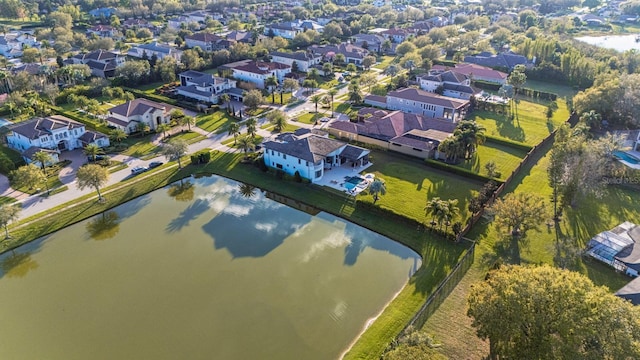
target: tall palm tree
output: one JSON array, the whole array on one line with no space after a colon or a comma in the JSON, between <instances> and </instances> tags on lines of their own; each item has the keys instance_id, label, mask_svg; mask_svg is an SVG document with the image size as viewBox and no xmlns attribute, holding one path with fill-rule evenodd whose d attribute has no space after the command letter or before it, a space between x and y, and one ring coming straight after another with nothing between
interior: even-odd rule
<instances>
[{"instance_id":1,"label":"tall palm tree","mask_svg":"<svg viewBox=\"0 0 640 360\"><path fill-rule=\"evenodd\" d=\"M330 97L331 114L331 118L335 117L334 116L334 96L338 94L338 90L334 88L332 88L327 92Z\"/></svg>"},{"instance_id":2,"label":"tall palm tree","mask_svg":"<svg viewBox=\"0 0 640 360\"><path fill-rule=\"evenodd\" d=\"M253 139L255 138L257 131L257 122L255 118L251 118L246 121L246 127L247 135L251 137Z\"/></svg>"},{"instance_id":3,"label":"tall palm tree","mask_svg":"<svg viewBox=\"0 0 640 360\"><path fill-rule=\"evenodd\" d=\"M110 132L109 137L112 141L119 143L120 143L128 137L128 136L124 130L117 128L115 129L114 129Z\"/></svg>"},{"instance_id":4,"label":"tall palm tree","mask_svg":"<svg viewBox=\"0 0 640 360\"><path fill-rule=\"evenodd\" d=\"M196 122L194 117L185 115L178 120L179 125L183 126L187 125L188 129L188 131L191 131L191 127L193 124L194 126Z\"/></svg>"},{"instance_id":5,"label":"tall palm tree","mask_svg":"<svg viewBox=\"0 0 640 360\"><path fill-rule=\"evenodd\" d=\"M444 202L444 212L445 228L445 232L446 232L453 218L458 215L459 211L459 208L457 207L458 201L457 199L449 199Z\"/></svg>"},{"instance_id":6,"label":"tall palm tree","mask_svg":"<svg viewBox=\"0 0 640 360\"><path fill-rule=\"evenodd\" d=\"M450 136L441 142L438 147L438 151L445 154L447 163L456 163L458 160L458 158L464 155L464 147L461 140L459 136Z\"/></svg>"},{"instance_id":7,"label":"tall palm tree","mask_svg":"<svg viewBox=\"0 0 640 360\"><path fill-rule=\"evenodd\" d=\"M484 134L485 128L474 121L470 120L465 120L460 122L454 132L454 136L458 136L461 140L463 145L465 154L465 158L471 158L480 144L484 143L485 139L486 138Z\"/></svg>"},{"instance_id":8,"label":"tall palm tree","mask_svg":"<svg viewBox=\"0 0 640 360\"><path fill-rule=\"evenodd\" d=\"M313 80L316 80L316 82L319 77L319 73L318 69L314 68L311 68L308 73L307 77Z\"/></svg>"},{"instance_id":9,"label":"tall palm tree","mask_svg":"<svg viewBox=\"0 0 640 360\"><path fill-rule=\"evenodd\" d=\"M220 96L220 100L226 105L227 113L229 113L229 109L230 97L228 94L223 94Z\"/></svg>"},{"instance_id":10,"label":"tall palm tree","mask_svg":"<svg viewBox=\"0 0 640 360\"><path fill-rule=\"evenodd\" d=\"M228 135L232 135L234 138L234 146L235 146L237 142L237 138L240 133L240 124L236 123L237 122L233 122L228 125Z\"/></svg>"},{"instance_id":11,"label":"tall palm tree","mask_svg":"<svg viewBox=\"0 0 640 360\"><path fill-rule=\"evenodd\" d=\"M273 76L266 78L264 83L265 87L269 88L272 98L272 104L275 103L275 90L278 84L278 79L274 76Z\"/></svg>"},{"instance_id":12,"label":"tall palm tree","mask_svg":"<svg viewBox=\"0 0 640 360\"><path fill-rule=\"evenodd\" d=\"M142 137L144 137L147 132L150 131L150 127L147 123L141 122L137 124L137 130L140 132Z\"/></svg>"},{"instance_id":13,"label":"tall palm tree","mask_svg":"<svg viewBox=\"0 0 640 360\"><path fill-rule=\"evenodd\" d=\"M162 132L163 136L163 138L166 138L166 133L170 128L168 124L163 123L158 125L156 130L159 132Z\"/></svg>"},{"instance_id":14,"label":"tall palm tree","mask_svg":"<svg viewBox=\"0 0 640 360\"><path fill-rule=\"evenodd\" d=\"M379 198L379 194L381 195L385 195L387 190L385 182L383 180L376 178L371 184L369 188L369 192L373 197L374 201L374 205L376 203Z\"/></svg>"},{"instance_id":15,"label":"tall palm tree","mask_svg":"<svg viewBox=\"0 0 640 360\"><path fill-rule=\"evenodd\" d=\"M103 152L101 148L96 144L91 143L93 144L88 144L84 149L84 154L91 157L92 161L96 161L97 154L98 155L103 153Z\"/></svg>"},{"instance_id":16,"label":"tall palm tree","mask_svg":"<svg viewBox=\"0 0 640 360\"><path fill-rule=\"evenodd\" d=\"M32 160L40 163L41 169L44 173L46 177L46 165L51 163L53 162L53 158L51 154L47 152L43 151L38 151L32 156Z\"/></svg>"},{"instance_id":17,"label":"tall palm tree","mask_svg":"<svg viewBox=\"0 0 640 360\"><path fill-rule=\"evenodd\" d=\"M243 149L245 155L245 159L247 158L247 154L249 150L253 151L254 150L256 146L253 139L247 136L242 138L238 141L238 146L242 149Z\"/></svg>"},{"instance_id":18,"label":"tall palm tree","mask_svg":"<svg viewBox=\"0 0 640 360\"><path fill-rule=\"evenodd\" d=\"M356 80L349 85L349 100L356 104L362 102L362 95L359 83Z\"/></svg>"},{"instance_id":19,"label":"tall palm tree","mask_svg":"<svg viewBox=\"0 0 640 360\"><path fill-rule=\"evenodd\" d=\"M318 103L322 100L322 96L318 94L314 94L310 99L313 104L314 102L315 108L315 112L318 113Z\"/></svg>"},{"instance_id":20,"label":"tall palm tree","mask_svg":"<svg viewBox=\"0 0 640 360\"><path fill-rule=\"evenodd\" d=\"M426 215L432 215L431 225L433 226L437 223L436 222L435 220L441 210L441 199L438 197L434 197L434 198L428 201L424 210Z\"/></svg>"}]
</instances>

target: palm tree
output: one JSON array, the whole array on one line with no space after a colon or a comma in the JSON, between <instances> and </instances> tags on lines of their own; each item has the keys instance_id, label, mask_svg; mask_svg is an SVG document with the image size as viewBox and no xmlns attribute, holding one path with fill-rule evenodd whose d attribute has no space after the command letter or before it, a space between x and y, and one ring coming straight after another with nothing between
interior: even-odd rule
<instances>
[{"instance_id":1,"label":"palm tree","mask_svg":"<svg viewBox=\"0 0 640 360\"><path fill-rule=\"evenodd\" d=\"M241 138L238 143L239 147L244 150L245 157L244 157L246 160L248 151L252 151L254 150L256 145L255 144L253 139L247 136L242 138Z\"/></svg>"},{"instance_id":2,"label":"palm tree","mask_svg":"<svg viewBox=\"0 0 640 360\"><path fill-rule=\"evenodd\" d=\"M43 151L38 151L32 156L32 160L40 163L41 167L41 169L44 173L46 177L46 171L46 165L53 162L53 158L51 154L47 152Z\"/></svg>"},{"instance_id":3,"label":"palm tree","mask_svg":"<svg viewBox=\"0 0 640 360\"><path fill-rule=\"evenodd\" d=\"M318 69L314 68L311 68L308 73L307 77L313 80L316 80L316 82L319 77L319 73Z\"/></svg>"},{"instance_id":4,"label":"palm tree","mask_svg":"<svg viewBox=\"0 0 640 360\"><path fill-rule=\"evenodd\" d=\"M257 122L255 118L251 118L246 121L247 135L254 139L257 131Z\"/></svg>"},{"instance_id":5,"label":"palm tree","mask_svg":"<svg viewBox=\"0 0 640 360\"><path fill-rule=\"evenodd\" d=\"M456 136L450 136L440 143L438 147L438 151L444 153L446 157L446 161L449 163L456 163L459 157L464 156L464 147L460 137Z\"/></svg>"},{"instance_id":6,"label":"palm tree","mask_svg":"<svg viewBox=\"0 0 640 360\"><path fill-rule=\"evenodd\" d=\"M436 223L435 219L437 217L441 210L441 199L438 197L434 197L434 198L428 201L427 202L425 209L424 209L427 216L432 215L431 225L434 226Z\"/></svg>"},{"instance_id":7,"label":"palm tree","mask_svg":"<svg viewBox=\"0 0 640 360\"><path fill-rule=\"evenodd\" d=\"M343 63L347 60L346 59L344 55L345 54L339 53L333 57L333 61L336 63L341 64L345 64Z\"/></svg>"},{"instance_id":8,"label":"palm tree","mask_svg":"<svg viewBox=\"0 0 640 360\"><path fill-rule=\"evenodd\" d=\"M264 85L269 88L272 98L272 104L275 103L275 90L278 84L278 79L274 76L272 76L265 79Z\"/></svg>"},{"instance_id":9,"label":"palm tree","mask_svg":"<svg viewBox=\"0 0 640 360\"><path fill-rule=\"evenodd\" d=\"M223 94L220 96L220 100L226 105L227 113L229 113L229 109L230 97L228 94Z\"/></svg>"},{"instance_id":10,"label":"palm tree","mask_svg":"<svg viewBox=\"0 0 640 360\"><path fill-rule=\"evenodd\" d=\"M464 120L459 123L453 135L460 138L464 148L464 155L466 159L471 158L480 144L484 143L485 138L486 138L484 134L485 128L474 121L468 120Z\"/></svg>"},{"instance_id":11,"label":"palm tree","mask_svg":"<svg viewBox=\"0 0 640 360\"><path fill-rule=\"evenodd\" d=\"M358 82L354 80L349 86L349 100L356 104L362 102L362 96L360 87Z\"/></svg>"},{"instance_id":12,"label":"palm tree","mask_svg":"<svg viewBox=\"0 0 640 360\"><path fill-rule=\"evenodd\" d=\"M267 117L269 120L274 126L274 131L276 132L280 132L286 127L287 123L286 116L282 111L276 110L268 115Z\"/></svg>"},{"instance_id":13,"label":"palm tree","mask_svg":"<svg viewBox=\"0 0 640 360\"><path fill-rule=\"evenodd\" d=\"M150 131L150 127L147 123L141 122L137 124L137 130L140 132L142 137L144 137L146 133L146 132Z\"/></svg>"},{"instance_id":14,"label":"palm tree","mask_svg":"<svg viewBox=\"0 0 640 360\"><path fill-rule=\"evenodd\" d=\"M315 104L315 112L318 113L318 103L322 100L322 96L318 94L317 94L315 95L314 95L310 98L311 102Z\"/></svg>"},{"instance_id":15,"label":"palm tree","mask_svg":"<svg viewBox=\"0 0 640 360\"><path fill-rule=\"evenodd\" d=\"M333 88L328 91L328 95L330 96L331 116L332 119L334 116L334 96L338 94L338 90L334 88Z\"/></svg>"},{"instance_id":16,"label":"palm tree","mask_svg":"<svg viewBox=\"0 0 640 360\"><path fill-rule=\"evenodd\" d=\"M376 178L371 184L369 188L369 192L373 197L374 201L374 205L376 203L379 198L378 194L383 195L387 194L386 193L386 185L384 181L380 179Z\"/></svg>"},{"instance_id":17,"label":"palm tree","mask_svg":"<svg viewBox=\"0 0 640 360\"><path fill-rule=\"evenodd\" d=\"M163 136L163 138L166 138L166 133L170 128L168 124L163 123L158 125L156 131L158 132L162 132Z\"/></svg>"},{"instance_id":18,"label":"palm tree","mask_svg":"<svg viewBox=\"0 0 640 360\"><path fill-rule=\"evenodd\" d=\"M458 215L459 211L459 208L457 207L458 201L457 199L451 199L444 201L444 212L445 228L445 232L447 231L448 227L451 223L451 221L454 217Z\"/></svg>"},{"instance_id":19,"label":"palm tree","mask_svg":"<svg viewBox=\"0 0 640 360\"><path fill-rule=\"evenodd\" d=\"M191 127L193 124L194 126L196 122L194 117L185 115L178 120L179 125L183 126L187 125L189 133L191 131Z\"/></svg>"},{"instance_id":20,"label":"palm tree","mask_svg":"<svg viewBox=\"0 0 640 360\"><path fill-rule=\"evenodd\" d=\"M234 122L233 122L228 125L228 135L232 135L234 138L234 146L235 146L237 142L237 138L240 133L240 126L238 123Z\"/></svg>"},{"instance_id":21,"label":"palm tree","mask_svg":"<svg viewBox=\"0 0 640 360\"><path fill-rule=\"evenodd\" d=\"M97 144L91 143L93 144L88 144L84 149L84 154L90 157L91 157L91 161L96 161L96 159L97 155L102 154L102 150Z\"/></svg>"},{"instance_id":22,"label":"palm tree","mask_svg":"<svg viewBox=\"0 0 640 360\"><path fill-rule=\"evenodd\" d=\"M111 131L109 135L110 139L115 142L120 143L128 137L128 136L124 130L117 128Z\"/></svg>"}]
</instances>

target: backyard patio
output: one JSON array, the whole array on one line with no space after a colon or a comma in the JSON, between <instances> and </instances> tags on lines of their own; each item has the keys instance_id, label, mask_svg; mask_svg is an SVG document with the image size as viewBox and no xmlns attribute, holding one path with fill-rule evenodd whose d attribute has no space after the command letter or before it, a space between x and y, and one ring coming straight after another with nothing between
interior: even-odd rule
<instances>
[{"instance_id":1,"label":"backyard patio","mask_svg":"<svg viewBox=\"0 0 640 360\"><path fill-rule=\"evenodd\" d=\"M349 178L359 176L364 179L364 174L360 174L372 165L374 165L370 161L366 164L358 167L344 166L336 167L325 169L322 179L315 182L316 185L327 186L350 195L355 195L358 193L351 193L345 186L345 184Z\"/></svg>"}]
</instances>

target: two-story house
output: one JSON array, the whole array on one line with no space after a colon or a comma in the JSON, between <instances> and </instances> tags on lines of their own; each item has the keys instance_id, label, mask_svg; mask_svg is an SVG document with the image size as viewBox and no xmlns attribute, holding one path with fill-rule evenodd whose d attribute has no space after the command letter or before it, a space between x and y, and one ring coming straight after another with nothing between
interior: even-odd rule
<instances>
[{"instance_id":1,"label":"two-story house","mask_svg":"<svg viewBox=\"0 0 640 360\"><path fill-rule=\"evenodd\" d=\"M286 74L291 73L291 66L286 64L275 62L245 61L236 63L238 65L228 64L224 67L229 67L232 71L232 75L235 79L255 84L256 88L264 89L266 79L270 77L275 77L279 83L283 82Z\"/></svg>"},{"instance_id":2,"label":"two-story house","mask_svg":"<svg viewBox=\"0 0 640 360\"><path fill-rule=\"evenodd\" d=\"M178 108L167 104L154 102L146 99L138 98L112 108L108 110L108 116L106 120L108 124L116 128L124 130L128 134L135 132L140 130L140 124L144 124L148 126L150 131L155 131L160 124L169 124L171 119L171 112Z\"/></svg>"},{"instance_id":3,"label":"two-story house","mask_svg":"<svg viewBox=\"0 0 640 360\"><path fill-rule=\"evenodd\" d=\"M337 45L311 45L308 49L314 53L322 55L326 60L332 61L335 57L336 54L342 54L345 58L346 63L352 63L358 66L362 64L362 60L369 54L369 51L358 46L351 44L345 43Z\"/></svg>"},{"instance_id":4,"label":"two-story house","mask_svg":"<svg viewBox=\"0 0 640 360\"><path fill-rule=\"evenodd\" d=\"M434 65L430 70L444 71L451 70L465 75L473 81L483 81L498 84L505 84L509 74L480 65L467 63L457 63L454 68L447 67L443 65Z\"/></svg>"},{"instance_id":5,"label":"two-story house","mask_svg":"<svg viewBox=\"0 0 640 360\"><path fill-rule=\"evenodd\" d=\"M396 28L392 28L378 33L382 36L386 39L387 39L397 44L404 42L409 36L414 35L414 33L406 29Z\"/></svg>"},{"instance_id":6,"label":"two-story house","mask_svg":"<svg viewBox=\"0 0 640 360\"><path fill-rule=\"evenodd\" d=\"M263 143L264 151L264 161L267 166L294 176L296 172L303 178L309 179L312 183L322 179L325 170L335 167L355 165L359 167L369 162L369 150L316 134L310 132L299 135L292 133L285 133L280 135L274 140Z\"/></svg>"},{"instance_id":7,"label":"two-story house","mask_svg":"<svg viewBox=\"0 0 640 360\"><path fill-rule=\"evenodd\" d=\"M470 105L470 101L464 99L460 99L444 96L418 89L412 88L405 88L390 92L385 96L370 95L365 98L365 103L369 105L385 108L391 110L399 110L404 112L423 115L429 117L441 119L445 119L452 122L457 122L463 119L467 112Z\"/></svg>"},{"instance_id":8,"label":"two-story house","mask_svg":"<svg viewBox=\"0 0 640 360\"><path fill-rule=\"evenodd\" d=\"M238 93L236 87L236 81L232 79L218 77L213 75L191 70L179 74L180 82L180 86L176 88L176 93L188 98L207 103L218 104L221 95L227 93L232 97L238 99Z\"/></svg>"},{"instance_id":9,"label":"two-story house","mask_svg":"<svg viewBox=\"0 0 640 360\"><path fill-rule=\"evenodd\" d=\"M12 32L0 36L0 55L1 55L7 58L17 58L22 56L23 50L25 47L40 48L41 44L33 35L26 33Z\"/></svg>"},{"instance_id":10,"label":"two-story house","mask_svg":"<svg viewBox=\"0 0 640 360\"><path fill-rule=\"evenodd\" d=\"M352 37L353 39L353 44L367 50L371 52L382 53L382 45L386 40L383 36L375 34L357 34Z\"/></svg>"},{"instance_id":11,"label":"two-story house","mask_svg":"<svg viewBox=\"0 0 640 360\"><path fill-rule=\"evenodd\" d=\"M304 72L308 72L310 68L321 63L322 56L318 54L314 54L310 52L301 51L292 53L273 51L275 52L270 53L272 62L275 62L289 65L293 68L295 62L297 67L298 71Z\"/></svg>"},{"instance_id":12,"label":"two-story house","mask_svg":"<svg viewBox=\"0 0 640 360\"><path fill-rule=\"evenodd\" d=\"M64 61L65 64L86 64L91 70L92 75L98 77L107 78L115 76L115 72L116 68L122 66L125 61L125 57L106 50L96 50L91 52L77 54L69 58Z\"/></svg>"},{"instance_id":13,"label":"two-story house","mask_svg":"<svg viewBox=\"0 0 640 360\"><path fill-rule=\"evenodd\" d=\"M26 161L30 161L31 154L43 149L58 151L72 150L85 147L89 144L95 144L100 147L105 147L109 145L109 138L102 133L86 130L85 125L60 115L54 115L43 118L37 117L12 125L8 127L9 131L6 136L8 146L22 153Z\"/></svg>"},{"instance_id":14,"label":"two-story house","mask_svg":"<svg viewBox=\"0 0 640 360\"><path fill-rule=\"evenodd\" d=\"M264 29L264 35L273 36L279 36L286 39L292 39L298 34L304 31L297 22L282 22L278 23L274 23L266 25Z\"/></svg>"},{"instance_id":15,"label":"two-story house","mask_svg":"<svg viewBox=\"0 0 640 360\"><path fill-rule=\"evenodd\" d=\"M455 98L468 100L473 96L481 92L472 86L470 77L461 73L451 70L443 71L431 69L428 74L417 75L416 79L421 89L430 92L436 93Z\"/></svg>"},{"instance_id":16,"label":"two-story house","mask_svg":"<svg viewBox=\"0 0 640 360\"><path fill-rule=\"evenodd\" d=\"M198 47L204 51L215 51L224 49L228 49L236 41L230 41L223 37L213 34L205 32L194 33L194 34L185 36L185 42L188 48L193 48Z\"/></svg>"},{"instance_id":17,"label":"two-story house","mask_svg":"<svg viewBox=\"0 0 640 360\"><path fill-rule=\"evenodd\" d=\"M102 38L113 38L115 35L117 31L115 28L109 25L98 25L90 27L87 31L87 35L95 35Z\"/></svg>"},{"instance_id":18,"label":"two-story house","mask_svg":"<svg viewBox=\"0 0 640 360\"><path fill-rule=\"evenodd\" d=\"M126 55L138 58L142 58L146 55L149 59L155 55L156 55L159 61L165 57L170 57L174 58L179 63L183 52L167 44L161 44L156 41L147 44L143 44L130 48Z\"/></svg>"}]
</instances>

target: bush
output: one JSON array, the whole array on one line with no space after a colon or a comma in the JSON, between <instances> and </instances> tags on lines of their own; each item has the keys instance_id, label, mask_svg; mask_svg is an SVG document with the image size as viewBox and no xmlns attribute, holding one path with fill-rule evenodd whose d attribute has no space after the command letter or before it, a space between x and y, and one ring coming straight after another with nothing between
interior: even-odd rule
<instances>
[{"instance_id":1,"label":"bush","mask_svg":"<svg viewBox=\"0 0 640 360\"><path fill-rule=\"evenodd\" d=\"M302 182L302 178L299 172L300 171L296 171L294 175L294 180L299 183L301 183Z\"/></svg>"},{"instance_id":2,"label":"bush","mask_svg":"<svg viewBox=\"0 0 640 360\"><path fill-rule=\"evenodd\" d=\"M429 166L437 169L445 171L473 180L480 181L485 183L494 180L486 176L478 174L474 172L461 168L456 167L454 166L438 160L429 159L425 159L425 163Z\"/></svg>"},{"instance_id":3,"label":"bush","mask_svg":"<svg viewBox=\"0 0 640 360\"><path fill-rule=\"evenodd\" d=\"M486 136L486 142L489 143L493 143L499 145L501 145L523 151L527 153L533 149L533 147L528 145L513 141L505 139L490 136Z\"/></svg>"}]
</instances>

